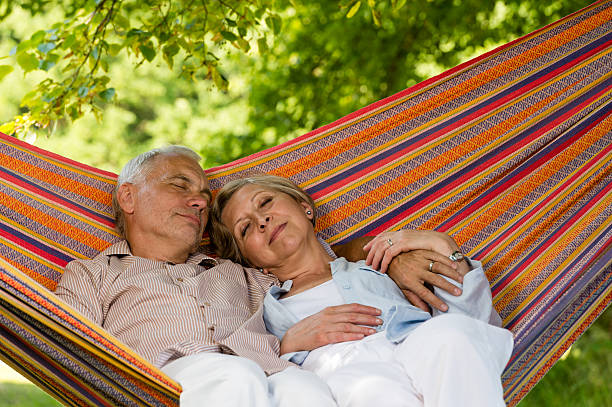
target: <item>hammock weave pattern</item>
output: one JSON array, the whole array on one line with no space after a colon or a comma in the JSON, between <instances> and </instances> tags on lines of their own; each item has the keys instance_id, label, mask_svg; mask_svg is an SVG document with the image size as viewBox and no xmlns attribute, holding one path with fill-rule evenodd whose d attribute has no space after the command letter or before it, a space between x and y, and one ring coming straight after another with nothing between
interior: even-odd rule
<instances>
[{"instance_id":1,"label":"hammock weave pattern","mask_svg":"<svg viewBox=\"0 0 612 407\"><path fill-rule=\"evenodd\" d=\"M207 170L214 190L235 177L262 172L291 177L317 200L319 214L318 231L330 244L346 242L354 237L404 228L439 230L451 234L468 254L483 262L503 324L515 334L515 350L502 378L508 404L513 406L528 392L612 300L612 0L598 2L562 20L294 140L224 166ZM7 136L0 136L0 357L66 405L82 406L151 405L177 405L180 386L111 336L66 306L51 293L68 260L92 257L118 239L112 230L110 195L116 176L39 149Z\"/></svg>"}]
</instances>

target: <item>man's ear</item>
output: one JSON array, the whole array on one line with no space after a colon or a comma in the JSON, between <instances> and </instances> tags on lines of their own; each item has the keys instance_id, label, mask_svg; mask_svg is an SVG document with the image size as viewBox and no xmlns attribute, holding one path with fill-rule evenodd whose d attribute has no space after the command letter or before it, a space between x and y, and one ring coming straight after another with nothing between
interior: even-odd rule
<instances>
[{"instance_id":1,"label":"man's ear","mask_svg":"<svg viewBox=\"0 0 612 407\"><path fill-rule=\"evenodd\" d=\"M134 185L129 183L123 183L117 191L117 201L119 205L125 214L131 214L134 212L135 202L135 196Z\"/></svg>"}]
</instances>

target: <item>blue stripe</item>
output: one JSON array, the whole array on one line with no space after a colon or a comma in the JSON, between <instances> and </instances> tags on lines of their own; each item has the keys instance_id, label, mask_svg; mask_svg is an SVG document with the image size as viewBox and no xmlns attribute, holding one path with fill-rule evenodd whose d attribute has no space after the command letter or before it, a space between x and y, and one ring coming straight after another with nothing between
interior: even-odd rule
<instances>
[{"instance_id":1,"label":"blue stripe","mask_svg":"<svg viewBox=\"0 0 612 407\"><path fill-rule=\"evenodd\" d=\"M461 114L439 124L410 139L398 144L395 148L382 152L374 157L364 160L359 164L343 172L339 173L320 183L309 188L307 192L312 195L326 188L342 181L348 176L374 165L416 142L420 141L441 130L449 126L453 126L458 121L491 104L491 100L486 100L461 113ZM546 75L573 60L592 49L604 44L612 39L612 32L608 34L567 56L553 64L536 72L522 81L496 95L494 100L501 99L522 88L529 85L536 80ZM405 134L410 130L405 123L391 130L391 132L397 133L397 129L402 129L401 134Z\"/></svg>"},{"instance_id":2,"label":"blue stripe","mask_svg":"<svg viewBox=\"0 0 612 407\"><path fill-rule=\"evenodd\" d=\"M10 235L14 236L21 240L34 246L40 249L44 252L56 257L57 258L69 262L73 260L74 258L49 246L26 235L20 231L11 227L4 223L0 223L0 229L6 231Z\"/></svg>"},{"instance_id":3,"label":"blue stripe","mask_svg":"<svg viewBox=\"0 0 612 407\"><path fill-rule=\"evenodd\" d=\"M66 197L60 195L38 184L31 181L23 176L19 174L9 170L3 167L0 167L0 172L3 172L33 187L38 190L46 193L58 199L64 205L68 207L72 206L76 207L85 212L95 217L103 223L107 222L114 223L114 218L107 216L101 214Z\"/></svg>"}]
</instances>

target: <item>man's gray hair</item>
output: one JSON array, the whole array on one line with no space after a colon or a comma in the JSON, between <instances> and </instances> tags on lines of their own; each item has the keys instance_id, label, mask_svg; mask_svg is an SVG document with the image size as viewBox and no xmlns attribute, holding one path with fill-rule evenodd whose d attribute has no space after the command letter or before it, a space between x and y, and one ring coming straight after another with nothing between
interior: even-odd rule
<instances>
[{"instance_id":1,"label":"man's gray hair","mask_svg":"<svg viewBox=\"0 0 612 407\"><path fill-rule=\"evenodd\" d=\"M126 238L125 229L125 218L122 210L118 202L117 193L120 186L126 183L135 183L142 182L151 169L156 157L174 155L183 156L192 159L196 162L200 162L201 158L199 154L187 147L179 145L172 145L153 149L143 153L133 158L125 164L118 177L116 186L112 194L112 204L115 220L115 227L121 238Z\"/></svg>"}]
</instances>

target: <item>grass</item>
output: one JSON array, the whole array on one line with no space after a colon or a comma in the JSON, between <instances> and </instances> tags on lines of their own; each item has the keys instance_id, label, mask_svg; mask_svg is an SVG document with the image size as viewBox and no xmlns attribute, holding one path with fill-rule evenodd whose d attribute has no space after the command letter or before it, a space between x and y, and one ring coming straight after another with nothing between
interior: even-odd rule
<instances>
[{"instance_id":1,"label":"grass","mask_svg":"<svg viewBox=\"0 0 612 407\"><path fill-rule=\"evenodd\" d=\"M612 307L609 307L598 319L544 377L519 404L519 407L545 407L554 406L595 407L612 406ZM49 407L62 406L56 400L32 384L24 383L24 379L17 379L5 368L0 370L0 407Z\"/></svg>"}]
</instances>

